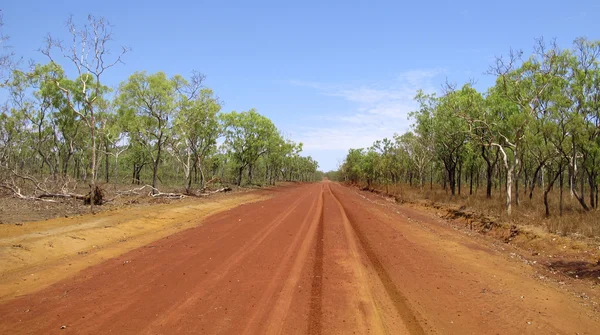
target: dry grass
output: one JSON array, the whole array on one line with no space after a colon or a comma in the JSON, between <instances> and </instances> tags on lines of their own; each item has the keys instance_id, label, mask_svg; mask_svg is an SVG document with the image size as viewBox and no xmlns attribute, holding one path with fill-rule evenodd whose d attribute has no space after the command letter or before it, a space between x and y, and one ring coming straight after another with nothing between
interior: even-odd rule
<instances>
[{"instance_id":1,"label":"dry grass","mask_svg":"<svg viewBox=\"0 0 600 335\"><path fill-rule=\"evenodd\" d=\"M600 210L594 208L589 212L585 212L576 200L570 196L567 189L563 194L563 215L559 216L559 191L555 190L549 194L549 199L551 216L546 218L542 191L534 192L532 200L524 193L520 193L520 205L513 204L513 213L510 217L506 214L504 190L496 189L492 190L492 199L485 198L485 189L481 188L472 195L468 195L468 188L463 189L463 194L452 196L450 192L446 192L439 186L434 185L433 189L427 187L422 191L418 188L407 185L389 185L388 190L389 195L394 196L401 202L439 204L462 207L492 217L501 222L509 222L524 225L539 227L549 232L562 235L580 235L588 237L600 237ZM386 190L386 186L376 186L377 190Z\"/></svg>"}]
</instances>

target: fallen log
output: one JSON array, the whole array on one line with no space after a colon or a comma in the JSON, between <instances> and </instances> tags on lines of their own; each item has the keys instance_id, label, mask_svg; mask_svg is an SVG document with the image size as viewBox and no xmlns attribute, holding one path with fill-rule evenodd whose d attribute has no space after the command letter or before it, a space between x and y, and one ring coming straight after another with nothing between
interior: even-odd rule
<instances>
[{"instance_id":1,"label":"fallen log","mask_svg":"<svg viewBox=\"0 0 600 335\"><path fill-rule=\"evenodd\" d=\"M157 198L162 197L160 198L175 199L180 199L185 198L185 195L180 193L165 193L161 192L156 188L155 188L150 185L143 185L145 186L124 191L116 191L117 195L138 195L145 189L150 189L148 196L153 196L151 197Z\"/></svg>"},{"instance_id":2,"label":"fallen log","mask_svg":"<svg viewBox=\"0 0 600 335\"><path fill-rule=\"evenodd\" d=\"M232 191L231 187L223 187L225 188L218 189L214 191L206 192L199 194L199 196L203 196L204 197L209 196L216 193L223 192L227 192Z\"/></svg>"},{"instance_id":3,"label":"fallen log","mask_svg":"<svg viewBox=\"0 0 600 335\"><path fill-rule=\"evenodd\" d=\"M0 183L0 187L11 191L14 197L24 200L51 202L57 203L53 198L72 198L85 201L86 196L69 192L69 184L73 181L69 179L64 180L61 189L62 193L58 193L49 190L48 183L48 179L42 182L38 181L35 177L27 175L20 174L13 170L9 171L13 178L7 178L4 182ZM24 195L14 178L32 184L34 188L33 195Z\"/></svg>"},{"instance_id":4,"label":"fallen log","mask_svg":"<svg viewBox=\"0 0 600 335\"><path fill-rule=\"evenodd\" d=\"M0 184L0 188L4 188L5 189L10 190L15 198L23 200L40 201L46 202L57 203L57 201L50 199L45 199L33 196L27 196L22 194L20 188L3 183L4 184Z\"/></svg>"},{"instance_id":5,"label":"fallen log","mask_svg":"<svg viewBox=\"0 0 600 335\"><path fill-rule=\"evenodd\" d=\"M78 194L60 194L52 193L49 193L45 194L41 194L36 197L40 199L49 198L73 198L77 200L85 200L86 198L86 196Z\"/></svg>"}]
</instances>

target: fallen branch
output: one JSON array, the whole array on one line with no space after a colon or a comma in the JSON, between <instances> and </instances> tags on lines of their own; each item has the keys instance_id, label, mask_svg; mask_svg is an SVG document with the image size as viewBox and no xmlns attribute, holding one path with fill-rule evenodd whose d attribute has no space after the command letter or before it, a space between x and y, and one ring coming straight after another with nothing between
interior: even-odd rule
<instances>
[{"instance_id":1,"label":"fallen branch","mask_svg":"<svg viewBox=\"0 0 600 335\"><path fill-rule=\"evenodd\" d=\"M0 183L0 188L3 188L9 190L13 193L13 196L19 199L26 200L40 201L47 202L57 203L57 201L50 199L44 199L39 197L22 195L20 188L15 185L11 185L6 183L2 183L1 185Z\"/></svg>"},{"instance_id":2,"label":"fallen branch","mask_svg":"<svg viewBox=\"0 0 600 335\"><path fill-rule=\"evenodd\" d=\"M61 187L62 193L51 192L45 185L49 182L47 178L44 182L39 182L36 178L28 175L23 175L18 173L14 170L9 170L13 177L4 181L0 186L5 189L9 190L13 192L13 196L19 199L50 202L58 202L47 198L73 198L79 200L85 200L85 196L78 194L68 192L69 184L71 180L66 179ZM33 184L34 188L33 195L26 195L22 194L21 188L16 185L15 177L23 181Z\"/></svg>"},{"instance_id":3,"label":"fallen branch","mask_svg":"<svg viewBox=\"0 0 600 335\"><path fill-rule=\"evenodd\" d=\"M204 197L209 196L216 193L223 192L228 192L232 190L230 187L223 187L225 188L218 189L214 191L205 192L198 195Z\"/></svg>"},{"instance_id":4,"label":"fallen branch","mask_svg":"<svg viewBox=\"0 0 600 335\"><path fill-rule=\"evenodd\" d=\"M147 196L151 196L155 198L180 199L185 198L185 195L178 193L165 193L161 192L156 188L155 188L150 185L143 185L145 186L124 191L116 191L117 195L139 195L145 189L149 188L150 190Z\"/></svg>"},{"instance_id":5,"label":"fallen branch","mask_svg":"<svg viewBox=\"0 0 600 335\"><path fill-rule=\"evenodd\" d=\"M42 194L37 196L37 198L41 199L46 198L73 198L79 200L85 200L86 198L86 196L77 194L65 194L49 193L45 193L47 194Z\"/></svg>"},{"instance_id":6,"label":"fallen branch","mask_svg":"<svg viewBox=\"0 0 600 335\"><path fill-rule=\"evenodd\" d=\"M139 195L141 191L148 187L152 189L152 186L148 185L146 185L141 187L132 189L131 190L119 191L116 192L117 195Z\"/></svg>"},{"instance_id":7,"label":"fallen branch","mask_svg":"<svg viewBox=\"0 0 600 335\"><path fill-rule=\"evenodd\" d=\"M176 193L159 193L161 192L155 194L151 194L152 197L156 198L158 197L170 199L182 199L186 197L184 194Z\"/></svg>"}]
</instances>

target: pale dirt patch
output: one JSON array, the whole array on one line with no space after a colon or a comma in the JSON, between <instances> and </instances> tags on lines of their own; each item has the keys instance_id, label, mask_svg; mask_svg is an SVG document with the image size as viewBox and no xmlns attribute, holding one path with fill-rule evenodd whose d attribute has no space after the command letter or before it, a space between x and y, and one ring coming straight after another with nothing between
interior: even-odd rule
<instances>
[{"instance_id":1,"label":"pale dirt patch","mask_svg":"<svg viewBox=\"0 0 600 335\"><path fill-rule=\"evenodd\" d=\"M103 212L98 214L26 223L22 225L0 225L0 301L6 301L11 298L36 291L71 275L85 268L152 242L179 231L200 225L203 219L213 214L247 203L266 199L265 195L245 193L219 198L204 199L188 198L176 203L162 204L144 207L124 208Z\"/></svg>"}]
</instances>

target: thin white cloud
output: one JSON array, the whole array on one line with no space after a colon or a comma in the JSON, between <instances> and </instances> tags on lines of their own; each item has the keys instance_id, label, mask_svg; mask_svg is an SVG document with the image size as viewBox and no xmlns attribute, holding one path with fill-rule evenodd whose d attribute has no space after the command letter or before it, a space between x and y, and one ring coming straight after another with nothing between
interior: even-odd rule
<instances>
[{"instance_id":1,"label":"thin white cloud","mask_svg":"<svg viewBox=\"0 0 600 335\"><path fill-rule=\"evenodd\" d=\"M395 133L402 133L408 130L411 122L408 118L410 112L416 110L417 106L413 99L419 89L429 92L434 92L433 79L444 72L436 68L433 70L414 70L402 73L394 80L385 84L365 84L353 87L345 84L327 83L300 81L291 81L291 84L314 89L318 94L340 98L356 106L347 112L321 117L321 126L300 128L295 131L294 137L304 143L304 149L308 152L326 150L341 150L345 151L351 148L363 148L372 145L374 141L387 137L391 137Z\"/></svg>"}]
</instances>

